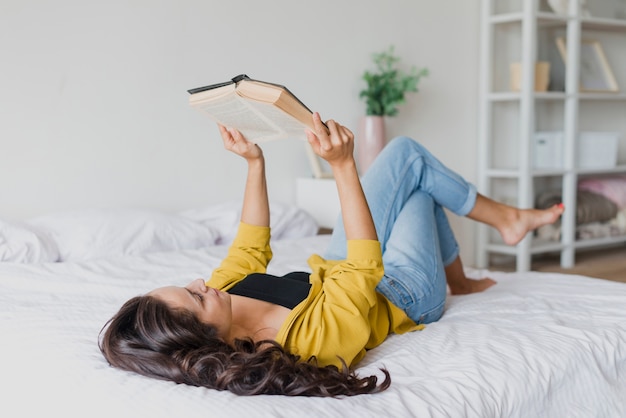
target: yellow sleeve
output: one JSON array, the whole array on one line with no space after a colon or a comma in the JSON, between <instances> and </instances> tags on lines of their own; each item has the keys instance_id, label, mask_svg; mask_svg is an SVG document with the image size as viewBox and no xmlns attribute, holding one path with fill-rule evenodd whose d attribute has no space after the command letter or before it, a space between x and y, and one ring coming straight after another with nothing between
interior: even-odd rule
<instances>
[{"instance_id":1,"label":"yellow sleeve","mask_svg":"<svg viewBox=\"0 0 626 418\"><path fill-rule=\"evenodd\" d=\"M379 241L363 240L348 241L348 252L347 259L336 264L327 272L324 278L324 290L326 294L326 304L337 305L344 309L355 310L355 314L367 316L370 310L377 302L376 287L384 273Z\"/></svg>"},{"instance_id":2,"label":"yellow sleeve","mask_svg":"<svg viewBox=\"0 0 626 418\"><path fill-rule=\"evenodd\" d=\"M237 234L230 248L226 257L222 262L219 267L214 270L209 280L206 282L207 286L213 287L222 290L226 290L249 274L254 273L265 273L267 266L272 258L272 252L270 246L270 228L240 223Z\"/></svg>"}]
</instances>

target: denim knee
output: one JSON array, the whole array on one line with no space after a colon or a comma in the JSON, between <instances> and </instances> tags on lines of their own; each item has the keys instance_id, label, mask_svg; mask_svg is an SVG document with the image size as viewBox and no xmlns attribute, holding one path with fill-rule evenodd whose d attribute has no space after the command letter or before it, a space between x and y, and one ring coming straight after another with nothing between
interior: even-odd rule
<instances>
[{"instance_id":1,"label":"denim knee","mask_svg":"<svg viewBox=\"0 0 626 418\"><path fill-rule=\"evenodd\" d=\"M399 136L394 138L386 145L385 149L389 148L389 152L393 152L405 156L409 153L418 151L416 152L422 153L423 146L416 141L409 137L405 136Z\"/></svg>"},{"instance_id":2,"label":"denim knee","mask_svg":"<svg viewBox=\"0 0 626 418\"><path fill-rule=\"evenodd\" d=\"M423 324L437 321L443 314L445 306L446 296L446 286L441 286L438 280L432 282L428 280L424 281L423 285L418 285L414 282L407 284L404 280L399 280L389 275L385 274L383 278L377 287L377 291L382 294L393 304L404 311L412 320L418 324Z\"/></svg>"}]
</instances>

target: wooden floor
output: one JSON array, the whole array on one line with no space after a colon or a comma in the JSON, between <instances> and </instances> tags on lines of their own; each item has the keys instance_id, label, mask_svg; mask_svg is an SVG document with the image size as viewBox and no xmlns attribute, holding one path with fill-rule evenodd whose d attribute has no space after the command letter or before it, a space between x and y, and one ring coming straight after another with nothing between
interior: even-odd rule
<instances>
[{"instance_id":1,"label":"wooden floor","mask_svg":"<svg viewBox=\"0 0 626 418\"><path fill-rule=\"evenodd\" d=\"M626 245L615 247L597 250L578 251L576 255L576 263L574 267L567 269L561 268L558 255L545 255L533 257L532 270L536 271L551 272L557 272L569 274L576 274L626 283ZM503 271L515 271L514 261L511 262L503 264L501 263L493 264L489 269Z\"/></svg>"}]
</instances>

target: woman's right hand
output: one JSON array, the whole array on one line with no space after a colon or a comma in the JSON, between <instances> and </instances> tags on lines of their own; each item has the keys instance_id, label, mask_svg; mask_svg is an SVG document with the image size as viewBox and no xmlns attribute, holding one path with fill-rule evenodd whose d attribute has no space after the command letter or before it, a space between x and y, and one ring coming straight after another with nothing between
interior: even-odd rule
<instances>
[{"instance_id":1,"label":"woman's right hand","mask_svg":"<svg viewBox=\"0 0 626 418\"><path fill-rule=\"evenodd\" d=\"M244 158L249 161L252 160L262 158L263 154L261 148L255 144L249 141L236 129L230 129L218 124L221 136L224 144L224 148Z\"/></svg>"}]
</instances>

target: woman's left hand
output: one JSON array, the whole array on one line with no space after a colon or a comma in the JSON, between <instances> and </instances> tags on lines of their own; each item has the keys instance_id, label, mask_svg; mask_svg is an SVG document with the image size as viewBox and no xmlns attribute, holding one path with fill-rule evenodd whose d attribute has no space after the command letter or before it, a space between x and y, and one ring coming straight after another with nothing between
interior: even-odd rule
<instances>
[{"instance_id":1,"label":"woman's left hand","mask_svg":"<svg viewBox=\"0 0 626 418\"><path fill-rule=\"evenodd\" d=\"M350 163L354 163L353 151L354 153L354 134L347 128L332 120L326 122L328 129L324 126L318 113L316 111L313 115L314 131L307 131L307 138L313 149L316 154L328 162L332 166L339 166L346 162Z\"/></svg>"},{"instance_id":2,"label":"woman's left hand","mask_svg":"<svg viewBox=\"0 0 626 418\"><path fill-rule=\"evenodd\" d=\"M218 124L221 136L224 144L224 148L248 160L252 160L262 158L263 154L261 148L257 145L249 141L236 129L230 129Z\"/></svg>"}]
</instances>

